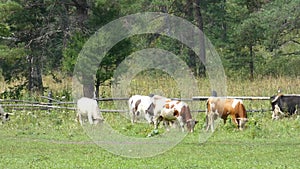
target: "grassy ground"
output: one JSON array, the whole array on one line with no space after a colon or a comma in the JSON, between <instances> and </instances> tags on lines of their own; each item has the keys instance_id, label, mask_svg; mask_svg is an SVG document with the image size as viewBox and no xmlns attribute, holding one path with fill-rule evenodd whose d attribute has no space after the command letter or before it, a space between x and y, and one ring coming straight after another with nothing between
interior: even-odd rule
<instances>
[{"instance_id":1,"label":"grassy ground","mask_svg":"<svg viewBox=\"0 0 300 169\"><path fill-rule=\"evenodd\" d=\"M188 136L179 144L171 150L163 154L151 158L131 159L114 155L90 143L86 143L63 141L62 142L36 139L20 138L13 138L9 137L1 138L1 168L299 168L299 162L298 158L300 146L299 143L299 138L271 139L251 139L245 138L241 135L232 134L216 133L208 142L201 144L197 144L197 134Z\"/></svg>"},{"instance_id":2,"label":"grassy ground","mask_svg":"<svg viewBox=\"0 0 300 169\"><path fill-rule=\"evenodd\" d=\"M170 150L156 156L147 158L128 158L115 155L97 146L78 124L74 120L74 112L62 111L53 111L49 114L38 111L23 111L13 117L9 123L1 125L0 136L0 168L297 168L300 164L298 158L300 147L300 120L295 117L279 120L281 121L271 121L269 114L263 113L254 113L249 115L249 122L245 131L238 131L230 122L224 126L221 122L218 128L206 142L200 142L202 134L200 132L204 123L203 119L203 114L198 114L196 117L200 122L196 128L196 132L188 135L177 145ZM146 124L140 123L132 126L129 120L124 118L117 113L104 114L108 122L120 133L133 137L144 137L153 129Z\"/></svg>"}]
</instances>

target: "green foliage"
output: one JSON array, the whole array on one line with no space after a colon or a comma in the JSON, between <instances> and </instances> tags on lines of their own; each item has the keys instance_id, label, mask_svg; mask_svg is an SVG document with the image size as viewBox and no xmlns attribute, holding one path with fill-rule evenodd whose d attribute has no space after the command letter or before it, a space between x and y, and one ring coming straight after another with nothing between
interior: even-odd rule
<instances>
[{"instance_id":1,"label":"green foliage","mask_svg":"<svg viewBox=\"0 0 300 169\"><path fill-rule=\"evenodd\" d=\"M63 59L62 63L63 67L62 67L64 71L68 73L69 74L73 73L74 68L77 60L77 57L81 50L86 40L86 37L80 33L78 32L79 33L74 33L74 34L71 39L67 46L63 51Z\"/></svg>"},{"instance_id":2,"label":"green foliage","mask_svg":"<svg viewBox=\"0 0 300 169\"><path fill-rule=\"evenodd\" d=\"M10 1L6 1L4 2L0 2L0 36L6 37L10 37L11 36L11 32L10 31L12 26L13 29L14 25L9 25L7 22L7 20L11 17L9 16L15 12L15 11L20 10L21 6L16 2Z\"/></svg>"}]
</instances>

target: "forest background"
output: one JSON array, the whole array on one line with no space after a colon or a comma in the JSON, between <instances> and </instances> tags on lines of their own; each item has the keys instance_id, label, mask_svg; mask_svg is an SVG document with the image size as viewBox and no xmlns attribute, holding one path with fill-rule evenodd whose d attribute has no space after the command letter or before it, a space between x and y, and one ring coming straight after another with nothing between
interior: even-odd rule
<instances>
[{"instance_id":1,"label":"forest background","mask_svg":"<svg viewBox=\"0 0 300 169\"><path fill-rule=\"evenodd\" d=\"M87 40L92 35L100 28L111 21L127 15L144 12L162 12L177 16L187 20L199 27L211 41L221 57L226 74L229 79L234 79L254 81L264 78L273 78L286 77L290 79L299 78L300 74L300 0L202 0L172 0L168 1L154 0L144 0L138 1L128 0L27 0L0 0L0 79L1 85L0 98L20 98L31 94L45 95L49 88L45 82L49 78L56 83L61 85L61 94L70 96L70 86L63 85L64 79L69 79L72 75L78 54ZM172 52L184 60L197 78L206 78L205 68L193 51L178 41L159 34L141 34L124 39L112 48L107 54L99 66L94 86L96 90L96 94L99 98L99 86L112 84L114 71L124 58L134 52L147 48L160 48Z\"/></svg>"}]
</instances>

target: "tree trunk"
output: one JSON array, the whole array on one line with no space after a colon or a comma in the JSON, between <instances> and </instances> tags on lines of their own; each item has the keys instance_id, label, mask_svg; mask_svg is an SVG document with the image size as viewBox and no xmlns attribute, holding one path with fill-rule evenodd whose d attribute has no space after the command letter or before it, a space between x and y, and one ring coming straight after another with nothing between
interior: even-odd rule
<instances>
[{"instance_id":1,"label":"tree trunk","mask_svg":"<svg viewBox=\"0 0 300 169\"><path fill-rule=\"evenodd\" d=\"M82 81L83 87L83 95L84 97L93 98L95 97L94 84L94 79L92 75L88 76L84 76L82 80L84 81Z\"/></svg>"},{"instance_id":2,"label":"tree trunk","mask_svg":"<svg viewBox=\"0 0 300 169\"><path fill-rule=\"evenodd\" d=\"M198 67L197 61L197 56L194 52L193 50L189 50L188 53L189 58L187 63L190 68L193 72L194 76L199 76ZM194 17L193 12L193 8L194 8L193 4L193 0L187 0L186 6L184 11L187 19L192 22ZM193 42L194 35L190 33L187 35L190 36L185 38L188 38L193 43L194 41ZM196 44L192 44L193 48L194 46L195 48Z\"/></svg>"},{"instance_id":3,"label":"tree trunk","mask_svg":"<svg viewBox=\"0 0 300 169\"><path fill-rule=\"evenodd\" d=\"M28 61L29 68L28 71L28 91L33 94L34 93L43 94L43 84L42 79L41 64L40 57L35 57L30 55L30 56L27 57Z\"/></svg>"},{"instance_id":4,"label":"tree trunk","mask_svg":"<svg viewBox=\"0 0 300 169\"><path fill-rule=\"evenodd\" d=\"M88 15L88 11L89 7L87 1L88 0L71 0L74 2L76 9L76 16L77 24L82 30L84 33L85 24L86 19L87 21Z\"/></svg>"},{"instance_id":5,"label":"tree trunk","mask_svg":"<svg viewBox=\"0 0 300 169\"><path fill-rule=\"evenodd\" d=\"M249 46L250 52L250 59L249 63L250 73L250 80L253 81L254 79L254 58L253 54L254 56L253 47L252 45Z\"/></svg>"},{"instance_id":6,"label":"tree trunk","mask_svg":"<svg viewBox=\"0 0 300 169\"><path fill-rule=\"evenodd\" d=\"M204 65L206 64L206 57L205 42L203 30L203 20L201 12L200 4L200 0L194 0L194 4L193 6L194 12L194 16L196 23L198 27L202 32L200 35L200 45L199 43L200 51L200 58L203 64L199 66L199 75L205 77L206 75L206 70Z\"/></svg>"},{"instance_id":7,"label":"tree trunk","mask_svg":"<svg viewBox=\"0 0 300 169\"><path fill-rule=\"evenodd\" d=\"M225 10L226 6L226 0L223 0L222 9L223 14L222 17L222 30L223 28L222 34L222 38L224 42L227 42L227 26L226 17L227 19L226 14L226 8Z\"/></svg>"},{"instance_id":8,"label":"tree trunk","mask_svg":"<svg viewBox=\"0 0 300 169\"><path fill-rule=\"evenodd\" d=\"M70 24L69 13L68 15L69 11L69 7L70 6L66 5L66 0L61 1L63 2L63 6L64 10L61 13L61 26L63 33L63 48L66 48L67 47L67 43L69 38L70 30Z\"/></svg>"},{"instance_id":9,"label":"tree trunk","mask_svg":"<svg viewBox=\"0 0 300 169\"><path fill-rule=\"evenodd\" d=\"M99 96L99 94L100 90L99 92L101 83L100 81L100 77L96 79L95 88L95 97L98 98Z\"/></svg>"}]
</instances>

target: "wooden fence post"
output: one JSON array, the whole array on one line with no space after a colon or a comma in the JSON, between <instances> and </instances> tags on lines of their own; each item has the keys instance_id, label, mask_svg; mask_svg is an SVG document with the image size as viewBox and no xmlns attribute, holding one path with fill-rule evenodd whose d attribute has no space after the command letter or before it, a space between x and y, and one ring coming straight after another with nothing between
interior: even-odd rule
<instances>
[{"instance_id":1,"label":"wooden fence post","mask_svg":"<svg viewBox=\"0 0 300 169\"><path fill-rule=\"evenodd\" d=\"M52 92L51 89L48 93L48 106L52 106ZM48 112L50 115L51 112L51 108L48 108Z\"/></svg>"}]
</instances>

